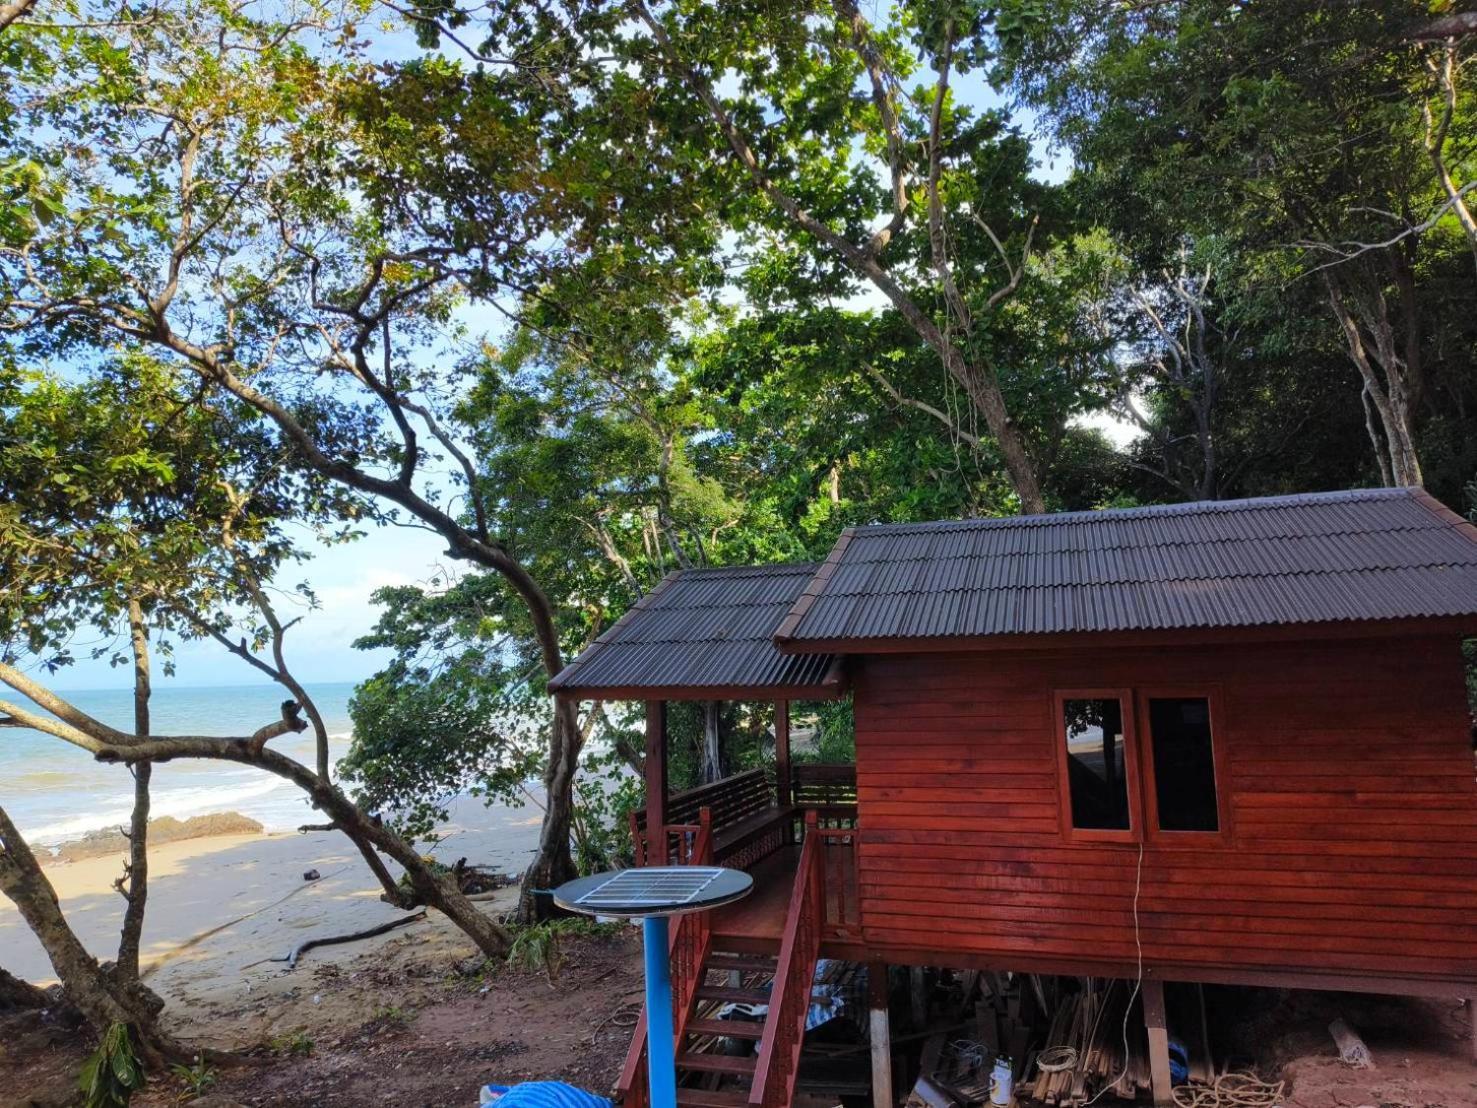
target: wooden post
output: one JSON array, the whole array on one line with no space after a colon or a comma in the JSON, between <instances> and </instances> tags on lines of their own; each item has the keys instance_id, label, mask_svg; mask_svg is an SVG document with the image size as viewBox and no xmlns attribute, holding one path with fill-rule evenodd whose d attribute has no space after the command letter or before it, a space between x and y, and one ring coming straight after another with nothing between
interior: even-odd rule
<instances>
[{"instance_id":1,"label":"wooden post","mask_svg":"<svg viewBox=\"0 0 1477 1108\"><path fill-rule=\"evenodd\" d=\"M651 700L646 702L645 754L644 761L646 793L647 835L648 843L646 864L659 866L668 864L668 837L666 832L668 788L667 725L667 705L665 701Z\"/></svg>"},{"instance_id":2,"label":"wooden post","mask_svg":"<svg viewBox=\"0 0 1477 1108\"><path fill-rule=\"evenodd\" d=\"M775 701L776 787L777 805L783 810L791 805L793 796L790 751L789 702L784 700ZM784 826L785 840L787 845L792 841L794 831L793 820L787 819Z\"/></svg>"},{"instance_id":3,"label":"wooden post","mask_svg":"<svg viewBox=\"0 0 1477 1108\"><path fill-rule=\"evenodd\" d=\"M1141 988L1145 1026L1147 1033L1152 1095L1155 1104L1161 1106L1173 1104L1167 1024L1165 1011L1163 982L1158 980L1144 980Z\"/></svg>"},{"instance_id":4,"label":"wooden post","mask_svg":"<svg viewBox=\"0 0 1477 1108\"><path fill-rule=\"evenodd\" d=\"M1470 998L1465 1001L1469 1020L1470 1043L1472 1054L1472 1060L1477 1063L1477 999Z\"/></svg>"},{"instance_id":5,"label":"wooden post","mask_svg":"<svg viewBox=\"0 0 1477 1108\"><path fill-rule=\"evenodd\" d=\"M928 1024L928 999L926 991L926 981L924 968L920 966L910 966L909 971L910 1012L914 1033L923 1030Z\"/></svg>"},{"instance_id":6,"label":"wooden post","mask_svg":"<svg viewBox=\"0 0 1477 1108\"><path fill-rule=\"evenodd\" d=\"M888 967L885 963L868 964L868 985L869 1025L873 1108L895 1108L893 1085L889 1007L889 990Z\"/></svg>"}]
</instances>

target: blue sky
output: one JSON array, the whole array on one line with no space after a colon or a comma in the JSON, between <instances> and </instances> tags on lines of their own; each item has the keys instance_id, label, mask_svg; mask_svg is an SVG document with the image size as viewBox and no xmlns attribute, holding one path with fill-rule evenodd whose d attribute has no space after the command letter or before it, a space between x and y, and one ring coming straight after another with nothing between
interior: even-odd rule
<instances>
[{"instance_id":1,"label":"blue sky","mask_svg":"<svg viewBox=\"0 0 1477 1108\"><path fill-rule=\"evenodd\" d=\"M355 650L350 644L373 626L377 614L369 598L375 589L386 585L419 583L430 577L438 564L445 565L444 542L426 531L384 526L355 543L325 547L310 538L302 544L314 557L281 580L285 587L306 579L317 593L322 606L313 611L282 600L283 618L301 615L301 621L288 634L288 661L297 677L307 683L361 681L370 676L386 658L384 652ZM176 644L176 675L170 679L156 674L155 687L261 684L263 677L213 642L188 642ZM46 682L59 690L122 688L130 686L128 670L86 658L85 644L78 644L78 661Z\"/></svg>"}]
</instances>

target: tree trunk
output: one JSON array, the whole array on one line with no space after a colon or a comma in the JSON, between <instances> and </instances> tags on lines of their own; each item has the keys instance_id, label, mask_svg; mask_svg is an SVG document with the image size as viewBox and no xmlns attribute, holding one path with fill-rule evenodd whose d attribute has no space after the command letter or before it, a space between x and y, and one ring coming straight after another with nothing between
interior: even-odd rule
<instances>
[{"instance_id":1,"label":"tree trunk","mask_svg":"<svg viewBox=\"0 0 1477 1108\"><path fill-rule=\"evenodd\" d=\"M168 1062L189 1060L190 1052L161 1031L156 1020L164 1001L140 983L121 980L102 967L81 943L64 918L57 896L31 851L3 808L0 813L0 889L13 901L33 933L42 944L70 1003L100 1032L116 1022L131 1025L140 1054L147 1067L158 1069Z\"/></svg>"},{"instance_id":2,"label":"tree trunk","mask_svg":"<svg viewBox=\"0 0 1477 1108\"><path fill-rule=\"evenodd\" d=\"M577 875L570 848L573 813L573 782L578 765L581 737L575 704L556 697L551 729L549 757L544 779L546 803L537 855L523 876L517 916L520 922L529 923L557 915L557 910L547 892Z\"/></svg>"},{"instance_id":3,"label":"tree trunk","mask_svg":"<svg viewBox=\"0 0 1477 1108\"><path fill-rule=\"evenodd\" d=\"M148 892L148 830L151 802L150 787L153 764L144 762L131 767L134 777L134 801L129 836L129 859L118 887L128 901L121 927L116 972L123 983L137 983L140 978L139 954ZM134 734L142 739L150 736L151 674L147 627L139 601L131 598L128 607L131 645L134 665Z\"/></svg>"},{"instance_id":4,"label":"tree trunk","mask_svg":"<svg viewBox=\"0 0 1477 1108\"><path fill-rule=\"evenodd\" d=\"M1420 486L1423 480L1414 427L1414 412L1404 362L1399 353L1383 292L1377 289L1369 295L1370 303L1360 303L1358 291L1345 290L1325 271L1325 282L1331 306L1344 334L1349 354L1360 374L1368 404L1378 416L1389 459L1381 461L1381 469L1396 486ZM1373 349L1366 341L1366 330L1373 341Z\"/></svg>"},{"instance_id":5,"label":"tree trunk","mask_svg":"<svg viewBox=\"0 0 1477 1108\"><path fill-rule=\"evenodd\" d=\"M287 756L266 749L244 758L290 780L308 793L315 806L328 815L334 824L357 845L368 860L375 849L402 865L415 896L406 898L393 883L387 886L387 899L405 909L423 903L443 912L490 958L505 958L511 947L511 934L495 920L479 910L458 888L453 877L435 873L417 851L395 831L376 822L335 785L324 780ZM383 883L389 878L382 865L370 864Z\"/></svg>"},{"instance_id":6,"label":"tree trunk","mask_svg":"<svg viewBox=\"0 0 1477 1108\"><path fill-rule=\"evenodd\" d=\"M702 756L700 762L700 781L704 784L710 784L722 779L723 773L721 738L721 701L703 701L702 705L703 723L703 739Z\"/></svg>"}]
</instances>

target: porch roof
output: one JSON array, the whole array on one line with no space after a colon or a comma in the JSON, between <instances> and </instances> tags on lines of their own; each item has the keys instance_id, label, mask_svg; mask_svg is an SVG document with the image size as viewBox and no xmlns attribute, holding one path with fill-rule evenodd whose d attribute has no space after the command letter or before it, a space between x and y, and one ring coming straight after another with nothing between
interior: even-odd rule
<instances>
[{"instance_id":1,"label":"porch roof","mask_svg":"<svg viewBox=\"0 0 1477 1108\"><path fill-rule=\"evenodd\" d=\"M773 631L817 569L812 563L683 570L670 574L550 682L551 691L578 699L827 699L842 693L839 661L829 653L780 653L772 640Z\"/></svg>"}]
</instances>

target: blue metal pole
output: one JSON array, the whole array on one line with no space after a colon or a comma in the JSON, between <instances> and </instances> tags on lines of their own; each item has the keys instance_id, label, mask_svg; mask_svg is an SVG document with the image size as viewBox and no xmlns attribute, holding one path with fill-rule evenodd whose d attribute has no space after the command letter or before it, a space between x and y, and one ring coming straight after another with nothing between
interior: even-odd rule
<instances>
[{"instance_id":1,"label":"blue metal pole","mask_svg":"<svg viewBox=\"0 0 1477 1108\"><path fill-rule=\"evenodd\" d=\"M648 1078L652 1108L676 1108L676 1091L672 992L669 959L669 932L667 916L645 917L643 921L646 1005L648 1017Z\"/></svg>"}]
</instances>

